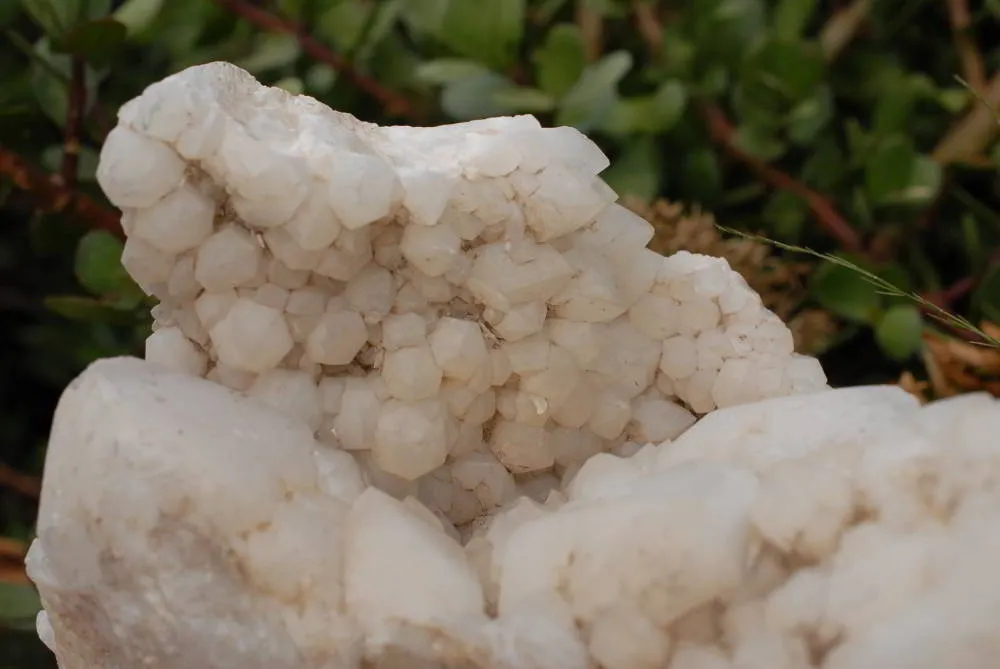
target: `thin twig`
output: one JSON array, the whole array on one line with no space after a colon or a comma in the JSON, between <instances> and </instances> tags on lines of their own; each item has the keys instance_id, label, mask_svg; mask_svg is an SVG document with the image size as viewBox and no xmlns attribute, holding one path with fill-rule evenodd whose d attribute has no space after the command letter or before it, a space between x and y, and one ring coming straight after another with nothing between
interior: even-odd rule
<instances>
[{"instance_id":1,"label":"thin twig","mask_svg":"<svg viewBox=\"0 0 1000 669\"><path fill-rule=\"evenodd\" d=\"M275 15L244 0L215 0L218 4L257 26L268 31L287 34L295 37L303 51L317 61L330 67L342 75L367 94L382 104L388 115L402 117L417 121L421 120L422 114L408 98L384 86L374 79L357 71L347 59L329 48L308 33L304 27Z\"/></svg>"},{"instance_id":2,"label":"thin twig","mask_svg":"<svg viewBox=\"0 0 1000 669\"><path fill-rule=\"evenodd\" d=\"M636 26L652 58L658 56L661 50L663 38L663 26L658 14L657 4L646 0L633 0L632 5Z\"/></svg>"},{"instance_id":3,"label":"thin twig","mask_svg":"<svg viewBox=\"0 0 1000 669\"><path fill-rule=\"evenodd\" d=\"M19 472L5 464L0 463L0 487L8 488L25 496L36 499L40 496L41 486L40 478Z\"/></svg>"},{"instance_id":4,"label":"thin twig","mask_svg":"<svg viewBox=\"0 0 1000 669\"><path fill-rule=\"evenodd\" d=\"M946 0L947 7L956 51L960 61L964 78L975 91L984 91L987 82L986 71L982 54L975 41L972 34L972 21L967 0Z\"/></svg>"},{"instance_id":5,"label":"thin twig","mask_svg":"<svg viewBox=\"0 0 1000 669\"><path fill-rule=\"evenodd\" d=\"M77 182L81 135L84 113L86 105L86 65L81 58L74 56L71 60L71 80L70 80L62 162L58 183L70 192L76 188Z\"/></svg>"},{"instance_id":6,"label":"thin twig","mask_svg":"<svg viewBox=\"0 0 1000 669\"><path fill-rule=\"evenodd\" d=\"M1000 105L1000 74L995 74L983 88L978 90L967 85L978 98L979 104L975 104L966 115L953 126L938 143L931 153L933 159L942 164L948 164L976 158L1000 133L1000 123L997 116L997 109Z\"/></svg>"},{"instance_id":7,"label":"thin twig","mask_svg":"<svg viewBox=\"0 0 1000 669\"><path fill-rule=\"evenodd\" d=\"M873 4L873 0L855 0L852 4L845 8L836 12L826 23L820 31L819 40L826 58L828 62L836 59L856 35L864 23Z\"/></svg>"},{"instance_id":8,"label":"thin twig","mask_svg":"<svg viewBox=\"0 0 1000 669\"><path fill-rule=\"evenodd\" d=\"M604 31L603 18L600 13L593 8L584 0L579 0L576 5L575 19L583 37L585 53L588 61L592 62L598 60L603 52Z\"/></svg>"},{"instance_id":9,"label":"thin twig","mask_svg":"<svg viewBox=\"0 0 1000 669\"><path fill-rule=\"evenodd\" d=\"M709 103L701 104L701 110L712 139L729 155L747 166L764 182L773 187L796 195L806 202L820 225L836 240L844 250L854 253L863 253L864 249L861 237L844 216L839 213L834 205L828 198L782 171L765 163L737 146L735 142L735 129L723 111L716 105Z\"/></svg>"},{"instance_id":10,"label":"thin twig","mask_svg":"<svg viewBox=\"0 0 1000 669\"><path fill-rule=\"evenodd\" d=\"M24 567L24 559L27 552L26 546L20 541L7 537L0 537L0 583L19 584L25 584L29 582Z\"/></svg>"},{"instance_id":11,"label":"thin twig","mask_svg":"<svg viewBox=\"0 0 1000 669\"><path fill-rule=\"evenodd\" d=\"M13 559L23 559L27 551L25 545L20 541L7 537L0 537L0 559L6 558Z\"/></svg>"},{"instance_id":12,"label":"thin twig","mask_svg":"<svg viewBox=\"0 0 1000 669\"><path fill-rule=\"evenodd\" d=\"M120 236L122 232L119 214L113 210L82 193L67 189L54 178L30 164L22 157L0 145L0 177L9 178L20 189L29 194L37 204L40 210L49 213L71 213L76 221L92 229L103 229Z\"/></svg>"}]
</instances>

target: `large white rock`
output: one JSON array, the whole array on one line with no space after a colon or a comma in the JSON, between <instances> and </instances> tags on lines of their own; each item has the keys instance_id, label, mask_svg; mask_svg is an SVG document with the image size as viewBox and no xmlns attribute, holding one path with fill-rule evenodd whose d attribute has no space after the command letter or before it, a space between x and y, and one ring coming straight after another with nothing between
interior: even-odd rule
<instances>
[{"instance_id":1,"label":"large white rock","mask_svg":"<svg viewBox=\"0 0 1000 669\"><path fill-rule=\"evenodd\" d=\"M628 442L656 442L679 436L697 417L722 407L825 388L824 372L792 354L789 332L723 260L681 253L666 259L645 247L655 232L649 223L615 202L616 194L597 176L609 163L594 143L572 128L544 128L531 116L500 118L430 128L380 127L325 108L314 100L260 85L244 71L223 62L188 69L153 85L119 111L118 126L102 152L99 180L111 201L123 208L128 241L122 262L143 288L161 301L155 312L157 327L171 328L150 341L150 360L268 399L270 405L307 420L322 440L357 451L373 480L451 479L450 461L468 450L493 451L510 473L532 472L539 496L593 449L614 452ZM291 393L309 406L276 397L275 370L306 374L318 388L325 379L368 379L370 392L352 416L356 392L345 406L316 408L307 391ZM429 448L421 434L441 434L437 421L404 421L398 405L382 410L389 400L408 403L444 402L445 439ZM467 505L420 497L455 525L468 524ZM484 510L492 504L474 492Z\"/></svg>"},{"instance_id":2,"label":"large white rock","mask_svg":"<svg viewBox=\"0 0 1000 669\"><path fill-rule=\"evenodd\" d=\"M346 401L349 385L311 390L292 372L258 379L251 397L158 364L120 357L95 363L66 390L55 415L44 480L38 531L26 563L46 606L37 625L64 669L99 666L356 668L378 666L577 668L728 667L855 669L955 666L988 669L1000 650L993 632L1000 623L1000 537L994 525L1000 505L999 401L973 395L921 408L900 389L881 387L833 390L716 411L674 442L591 457L541 504L515 497L515 482L495 458L475 449L455 460L453 480L436 475L415 488L384 473L366 484L352 455L314 439L308 416L276 410L283 397L318 393L323 405ZM456 533L441 509L467 513L469 492L480 516L465 533Z\"/></svg>"},{"instance_id":3,"label":"large white rock","mask_svg":"<svg viewBox=\"0 0 1000 669\"><path fill-rule=\"evenodd\" d=\"M647 249L653 226L619 205L598 175L608 162L594 144L571 128L545 129L526 115L431 128L381 128L259 83L232 65L216 63L187 70L155 84L125 106L102 152L98 181L124 213L125 267L159 303L145 361L118 359L96 362L66 389L54 419L35 542L26 563L45 604L37 629L64 669L96 667L354 669L401 667L507 669L821 669L993 668L1000 650L1000 533L1000 406L992 397L968 396L922 407L897 387L828 390L818 361L794 354L790 331L722 260L682 252L665 259Z\"/></svg>"},{"instance_id":4,"label":"large white rock","mask_svg":"<svg viewBox=\"0 0 1000 669\"><path fill-rule=\"evenodd\" d=\"M339 662L357 653L350 620L343 615L341 558L347 502L324 494L318 474L317 453L324 449L304 424L216 384L133 359L119 358L96 362L66 390L57 409L49 446L36 540L27 561L29 572L40 589L55 636L54 649L62 667L128 666L203 667L241 666L299 668L324 657ZM359 469L349 458L324 472L342 487L361 489Z\"/></svg>"}]
</instances>

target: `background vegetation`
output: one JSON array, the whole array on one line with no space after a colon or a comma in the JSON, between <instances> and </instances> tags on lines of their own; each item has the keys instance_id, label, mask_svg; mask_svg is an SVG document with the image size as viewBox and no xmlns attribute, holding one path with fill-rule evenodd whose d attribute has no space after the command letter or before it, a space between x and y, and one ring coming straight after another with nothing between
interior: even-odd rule
<instances>
[{"instance_id":1,"label":"background vegetation","mask_svg":"<svg viewBox=\"0 0 1000 669\"><path fill-rule=\"evenodd\" d=\"M997 125L991 106L1000 104L1000 1L976 0L431 0L0 0L0 509L0 667L52 667L53 662L31 633L38 602L19 565L30 535L48 426L59 391L90 361L101 356L141 352L150 306L121 269L118 220L93 181L98 151L119 106L154 81L187 66L214 60L234 61L261 79L378 123L435 124L501 114L532 113L547 123L574 125L598 141L614 160L606 179L659 226L656 242L665 253L680 248L726 256L792 325L801 350L820 355L834 385L899 381L916 394L940 396L973 390L1000 390L1000 353L973 341L996 333L1000 315L1000 227ZM721 233L706 211L731 228L836 254L925 302L889 296L851 268ZM934 303L983 326L979 333L941 323L928 310Z\"/></svg>"}]
</instances>

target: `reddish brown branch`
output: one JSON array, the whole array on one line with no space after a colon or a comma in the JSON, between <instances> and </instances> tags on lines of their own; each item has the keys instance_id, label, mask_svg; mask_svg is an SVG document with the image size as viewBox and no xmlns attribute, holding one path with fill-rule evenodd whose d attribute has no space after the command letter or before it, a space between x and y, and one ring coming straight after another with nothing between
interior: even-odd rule
<instances>
[{"instance_id":1,"label":"reddish brown branch","mask_svg":"<svg viewBox=\"0 0 1000 669\"><path fill-rule=\"evenodd\" d=\"M0 487L7 488L27 497L35 499L39 498L41 487L41 481L36 477L21 473L0 462Z\"/></svg>"},{"instance_id":2,"label":"reddish brown branch","mask_svg":"<svg viewBox=\"0 0 1000 669\"><path fill-rule=\"evenodd\" d=\"M0 537L0 583L25 584L29 582L24 567L24 559L27 552L25 545L20 541L6 537Z\"/></svg>"},{"instance_id":3,"label":"reddish brown branch","mask_svg":"<svg viewBox=\"0 0 1000 669\"><path fill-rule=\"evenodd\" d=\"M0 559L5 559L20 560L24 558L27 552L23 543L17 540L7 537L0 537Z\"/></svg>"},{"instance_id":4,"label":"reddish brown branch","mask_svg":"<svg viewBox=\"0 0 1000 669\"><path fill-rule=\"evenodd\" d=\"M374 79L357 71L347 59L333 51L308 33L305 28L262 9L244 0L215 0L218 4L260 28L268 31L287 34L295 37L303 51L317 61L327 65L338 72L367 94L381 103L388 114L418 121L422 116L419 111L408 98L384 86Z\"/></svg>"},{"instance_id":5,"label":"reddish brown branch","mask_svg":"<svg viewBox=\"0 0 1000 669\"><path fill-rule=\"evenodd\" d=\"M58 177L59 182L67 191L75 190L77 182L81 132L86 104L86 67L84 61L78 57L73 57L71 61L71 78L69 86L68 104L62 162L60 173Z\"/></svg>"},{"instance_id":6,"label":"reddish brown branch","mask_svg":"<svg viewBox=\"0 0 1000 669\"><path fill-rule=\"evenodd\" d=\"M713 104L702 104L701 109L711 137L727 154L745 165L763 181L773 187L793 194L803 199L808 205L817 221L833 238L837 240L843 249L855 253L863 253L864 249L861 238L851 225L837 210L833 203L826 197L787 174L774 167L767 164L739 147L735 143L735 129L723 111Z\"/></svg>"},{"instance_id":7,"label":"reddish brown branch","mask_svg":"<svg viewBox=\"0 0 1000 669\"><path fill-rule=\"evenodd\" d=\"M585 53L589 62L597 61L603 53L604 33L604 20L601 14L583 0L579 0L576 5L575 12L575 19L583 37Z\"/></svg>"},{"instance_id":8,"label":"reddish brown branch","mask_svg":"<svg viewBox=\"0 0 1000 669\"><path fill-rule=\"evenodd\" d=\"M651 56L656 57L660 54L663 38L663 26L658 14L657 4L643 0L634 0L632 5L636 27L648 49Z\"/></svg>"},{"instance_id":9,"label":"reddish brown branch","mask_svg":"<svg viewBox=\"0 0 1000 669\"><path fill-rule=\"evenodd\" d=\"M972 22L967 0L946 0L949 18L955 47L961 63L963 76L972 89L982 94L987 82L986 70L982 54L976 44L971 32Z\"/></svg>"},{"instance_id":10,"label":"reddish brown branch","mask_svg":"<svg viewBox=\"0 0 1000 669\"><path fill-rule=\"evenodd\" d=\"M122 233L119 213L84 194L69 189L63 186L59 179L49 175L30 164L18 154L0 146L0 177L9 178L20 189L30 195L37 204L39 209L47 213L69 213L82 224L92 229L103 229L120 236Z\"/></svg>"}]
</instances>

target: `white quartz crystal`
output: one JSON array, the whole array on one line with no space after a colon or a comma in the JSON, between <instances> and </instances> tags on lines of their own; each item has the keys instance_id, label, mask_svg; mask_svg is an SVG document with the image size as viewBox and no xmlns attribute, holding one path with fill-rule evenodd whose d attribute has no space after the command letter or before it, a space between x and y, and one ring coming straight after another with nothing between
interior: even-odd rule
<instances>
[{"instance_id":1,"label":"white quartz crystal","mask_svg":"<svg viewBox=\"0 0 1000 669\"><path fill-rule=\"evenodd\" d=\"M819 361L794 353L791 333L724 260L682 252L664 258L648 249L653 226L621 205L599 175L609 163L594 143L572 128L544 128L529 115L426 128L376 126L258 82L232 64L216 63L189 69L155 84L123 107L102 152L97 179L123 213L124 267L158 303L144 361L119 359L97 362L67 389L54 419L36 541L27 562L47 610L37 625L64 669L103 667L347 669L409 667L604 669L884 669L995 666L1000 622L998 452L1000 404L982 395L919 406L901 390L887 387L829 390Z\"/></svg>"},{"instance_id":2,"label":"white quartz crystal","mask_svg":"<svg viewBox=\"0 0 1000 669\"><path fill-rule=\"evenodd\" d=\"M509 472L504 457L527 463L518 450L533 442L533 464L547 448L563 463L575 431L499 421L489 441L497 456L480 443L443 466L451 440L445 408L432 398L411 404L394 398L368 377L326 377L315 387L310 373L277 368L258 374L244 394L163 364L118 357L94 363L66 389L56 410L45 470L37 533L26 563L45 605L37 630L64 669L116 666L320 669L382 667L590 669L893 669L996 666L1000 604L998 511L1000 401L976 394L924 406L896 387L864 387L773 398L715 411L685 431L680 415L670 419L683 434L669 442L616 447L616 454L588 450L563 483L544 472ZM359 443L372 443L372 457L359 457L315 436L311 423L323 411L364 423L368 406L376 412ZM171 350L178 334L164 326L151 349ZM460 532L450 519L467 519Z\"/></svg>"},{"instance_id":3,"label":"white quartz crystal","mask_svg":"<svg viewBox=\"0 0 1000 669\"><path fill-rule=\"evenodd\" d=\"M322 439L368 455L364 465L408 480L451 467L447 453L492 452L509 472L563 475L553 444L586 443L579 453L617 450L625 441L658 442L678 437L701 414L770 397L822 390L826 379L816 362L793 354L790 333L723 260L681 252L667 259L645 248L653 235L652 225L615 202L617 196L597 176L609 163L596 146L573 128L544 128L532 117L499 118L433 128L378 127L259 83L233 65L217 63L189 69L156 84L121 109L119 123L102 152L99 181L111 200L125 210L126 267L146 291L161 300L156 321L176 327L150 346L150 359L246 391L313 425ZM369 379L368 389L328 408L293 390L285 401L271 370L295 371L317 388L328 378ZM444 416L426 421L426 401L445 408ZM426 445L431 435L442 434L441 443Z\"/></svg>"}]
</instances>

